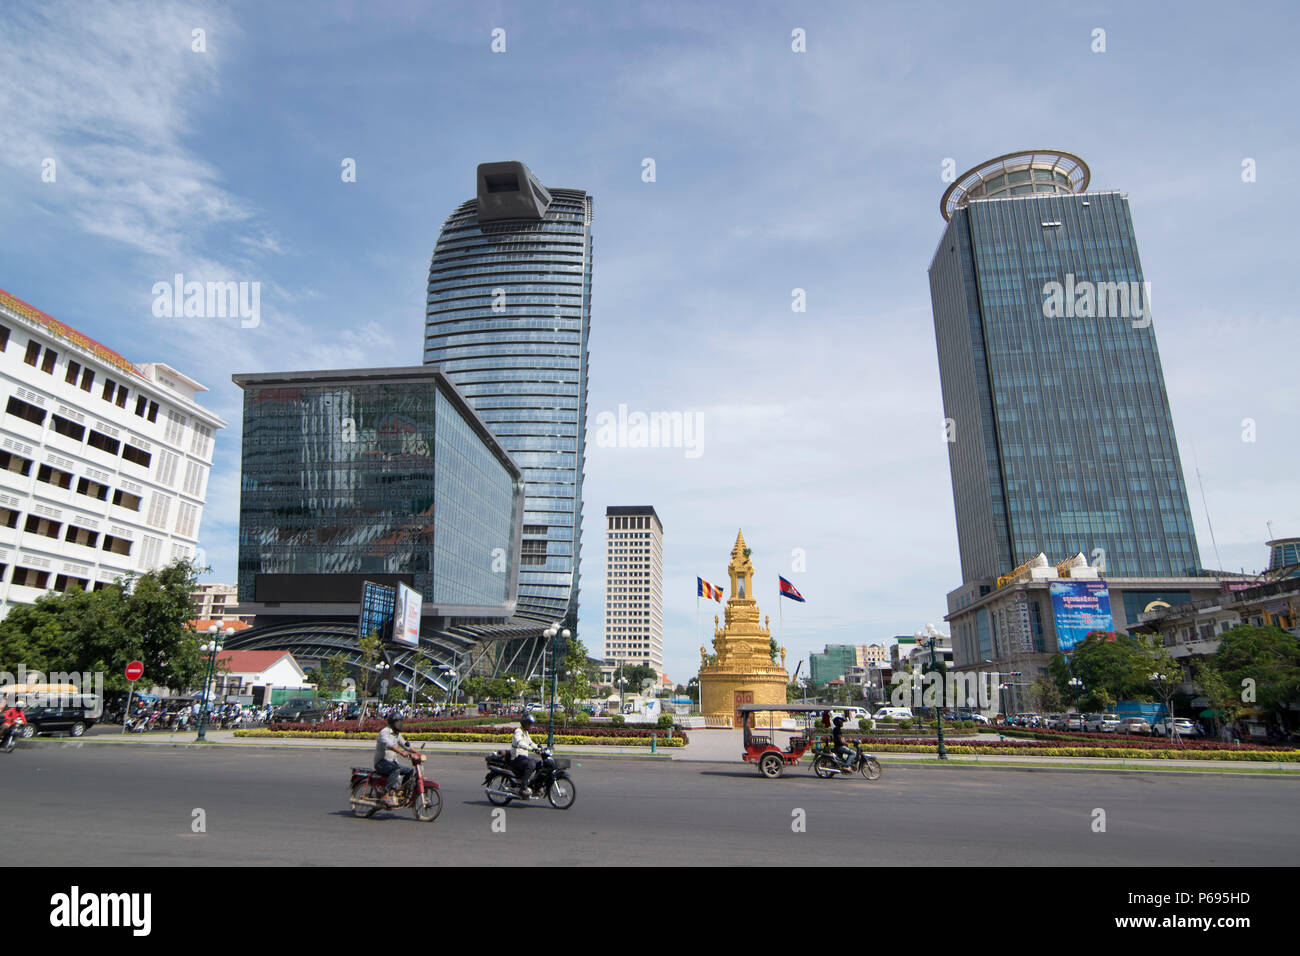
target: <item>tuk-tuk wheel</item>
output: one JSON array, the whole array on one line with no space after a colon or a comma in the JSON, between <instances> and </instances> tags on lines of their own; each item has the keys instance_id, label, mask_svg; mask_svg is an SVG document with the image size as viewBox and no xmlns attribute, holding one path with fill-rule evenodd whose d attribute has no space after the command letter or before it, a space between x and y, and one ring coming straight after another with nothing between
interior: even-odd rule
<instances>
[{"instance_id":1,"label":"tuk-tuk wheel","mask_svg":"<svg viewBox=\"0 0 1300 956\"><path fill-rule=\"evenodd\" d=\"M761 758L759 764L760 769L764 776L771 778L776 778L782 775L784 764L784 760L779 754L773 753L768 753Z\"/></svg>"}]
</instances>

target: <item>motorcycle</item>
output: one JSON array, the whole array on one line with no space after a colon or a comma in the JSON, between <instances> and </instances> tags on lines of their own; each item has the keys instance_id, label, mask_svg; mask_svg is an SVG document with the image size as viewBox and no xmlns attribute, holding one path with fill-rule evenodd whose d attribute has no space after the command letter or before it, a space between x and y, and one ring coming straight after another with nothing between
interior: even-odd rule
<instances>
[{"instance_id":1,"label":"motorcycle","mask_svg":"<svg viewBox=\"0 0 1300 956\"><path fill-rule=\"evenodd\" d=\"M523 797L521 782L511 765L510 750L502 750L485 757L488 772L483 782L484 790L489 801L496 806L504 806L516 799L540 799L544 795L553 807L564 810L572 806L576 797L576 787L566 772L572 763L568 758L556 758L550 748L544 748L540 751L541 763L533 776L530 798Z\"/></svg>"},{"instance_id":2,"label":"motorcycle","mask_svg":"<svg viewBox=\"0 0 1300 956\"><path fill-rule=\"evenodd\" d=\"M16 744L17 738L23 734L23 725L27 722L21 717L18 719L4 724L3 731L3 751L6 753L12 752Z\"/></svg>"},{"instance_id":3,"label":"motorcycle","mask_svg":"<svg viewBox=\"0 0 1300 956\"><path fill-rule=\"evenodd\" d=\"M826 779L842 774L849 775L859 772L868 780L875 780L881 776L882 771L879 761L872 755L863 751L860 744L854 743L855 754L847 759L842 758L828 747L817 754L813 762L813 770L819 778Z\"/></svg>"},{"instance_id":4,"label":"motorcycle","mask_svg":"<svg viewBox=\"0 0 1300 956\"><path fill-rule=\"evenodd\" d=\"M395 806L389 806L384 800L389 775L366 767L352 767L349 787L350 805L355 816L369 818L382 809L411 809L416 819L421 822L431 822L437 818L442 808L442 799L439 786L434 780L424 778L422 766L425 757L416 752L412 755L413 773L404 774L402 784L396 794L397 802Z\"/></svg>"}]
</instances>

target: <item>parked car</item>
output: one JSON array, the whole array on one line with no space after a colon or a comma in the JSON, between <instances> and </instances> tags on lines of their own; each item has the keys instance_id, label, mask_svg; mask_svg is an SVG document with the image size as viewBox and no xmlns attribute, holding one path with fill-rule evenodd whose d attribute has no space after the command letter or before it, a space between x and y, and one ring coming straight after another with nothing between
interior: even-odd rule
<instances>
[{"instance_id":1,"label":"parked car","mask_svg":"<svg viewBox=\"0 0 1300 956\"><path fill-rule=\"evenodd\" d=\"M1085 721L1085 729L1092 732L1115 732L1118 728L1121 722L1121 718L1115 714L1096 714L1089 715L1089 719Z\"/></svg>"},{"instance_id":2,"label":"parked car","mask_svg":"<svg viewBox=\"0 0 1300 956\"><path fill-rule=\"evenodd\" d=\"M1069 714L1065 716L1064 725L1064 729L1069 730L1075 730L1082 731L1084 728L1084 721L1082 715L1077 714Z\"/></svg>"},{"instance_id":3,"label":"parked car","mask_svg":"<svg viewBox=\"0 0 1300 956\"><path fill-rule=\"evenodd\" d=\"M1202 731L1200 727L1187 718L1173 718L1173 724L1174 732L1180 736L1202 736ZM1164 736L1168 736L1170 732L1168 721L1162 718L1154 723L1151 728L1153 734Z\"/></svg>"},{"instance_id":4,"label":"parked car","mask_svg":"<svg viewBox=\"0 0 1300 956\"><path fill-rule=\"evenodd\" d=\"M1065 715L1063 714L1055 713L1042 716L1040 726L1051 730L1064 729Z\"/></svg>"},{"instance_id":5,"label":"parked car","mask_svg":"<svg viewBox=\"0 0 1300 956\"><path fill-rule=\"evenodd\" d=\"M65 733L75 737L80 737L97 722L95 703L93 699L75 698L64 702L67 706L30 706L23 709L26 723L22 730L23 736L29 737L39 734Z\"/></svg>"},{"instance_id":6,"label":"parked car","mask_svg":"<svg viewBox=\"0 0 1300 956\"><path fill-rule=\"evenodd\" d=\"M327 717L328 709L324 703L312 698L303 698L290 700L276 709L272 716L272 720L278 722L302 722L315 723Z\"/></svg>"},{"instance_id":7,"label":"parked car","mask_svg":"<svg viewBox=\"0 0 1300 956\"><path fill-rule=\"evenodd\" d=\"M875 712L873 719L879 721L888 721L909 720L914 719L913 714L910 708L902 707L882 707Z\"/></svg>"},{"instance_id":8,"label":"parked car","mask_svg":"<svg viewBox=\"0 0 1300 956\"><path fill-rule=\"evenodd\" d=\"M1151 724L1143 717L1126 717L1121 720L1117 729L1117 733L1128 734L1150 735L1152 732Z\"/></svg>"}]
</instances>

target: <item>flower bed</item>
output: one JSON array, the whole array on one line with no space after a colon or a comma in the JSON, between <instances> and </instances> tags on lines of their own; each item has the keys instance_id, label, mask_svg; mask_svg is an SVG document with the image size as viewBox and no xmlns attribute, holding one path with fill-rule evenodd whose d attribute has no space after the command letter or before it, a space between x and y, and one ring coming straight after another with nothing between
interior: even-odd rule
<instances>
[{"instance_id":1,"label":"flower bed","mask_svg":"<svg viewBox=\"0 0 1300 956\"><path fill-rule=\"evenodd\" d=\"M448 732L496 736L504 733L508 738L513 732L513 727L486 725L481 721L461 721L454 724L432 724L417 720L403 722L403 735L413 740L416 734L435 732ZM301 732L305 731L358 734L377 734L385 725L384 720L367 720L359 728L357 720L347 721L322 721L314 724L303 722L283 722L271 724L267 729L273 731ZM621 739L644 739L648 742L652 735L662 740L669 736L687 740L683 731L651 727L643 728L626 728L569 725L563 732L588 737L613 737Z\"/></svg>"},{"instance_id":2,"label":"flower bed","mask_svg":"<svg viewBox=\"0 0 1300 956\"><path fill-rule=\"evenodd\" d=\"M1170 759L1246 761L1300 763L1300 750L1253 750L1232 748L1219 750L1089 746L1069 747L1054 746L1048 743L1034 744L989 741L976 744L959 744L945 747L948 753L956 755L1007 755L1061 757L1093 757L1123 759ZM873 751L881 753L934 753L937 743L921 744L909 744L886 742L872 746Z\"/></svg>"},{"instance_id":3,"label":"flower bed","mask_svg":"<svg viewBox=\"0 0 1300 956\"><path fill-rule=\"evenodd\" d=\"M1022 742L1069 744L1074 741L1086 741L1086 747L1123 747L1145 749L1197 750L1229 750L1233 751L1254 750L1266 752L1285 752L1291 749L1288 745L1271 745L1250 743L1232 744L1220 741L1186 737L1180 738L1178 743L1172 744L1167 737L1161 736L1087 732L1070 732L1000 728L996 731L1008 737L1023 738Z\"/></svg>"},{"instance_id":4,"label":"flower bed","mask_svg":"<svg viewBox=\"0 0 1300 956\"><path fill-rule=\"evenodd\" d=\"M255 729L234 731L234 736L253 738L338 739L373 741L374 734L352 731L322 730L309 728L296 730ZM410 742L421 741L510 744L512 734L489 733L417 732L402 735ZM651 736L637 737L602 735L569 735L555 734L554 741L556 745L598 745L651 747ZM659 747L683 747L687 742L684 736L671 737L660 734L655 741Z\"/></svg>"}]
</instances>

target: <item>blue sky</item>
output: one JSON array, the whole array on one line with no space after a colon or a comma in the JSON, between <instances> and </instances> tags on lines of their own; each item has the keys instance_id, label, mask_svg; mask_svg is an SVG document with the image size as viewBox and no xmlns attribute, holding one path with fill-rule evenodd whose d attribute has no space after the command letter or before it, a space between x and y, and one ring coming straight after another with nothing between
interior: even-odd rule
<instances>
[{"instance_id":1,"label":"blue sky","mask_svg":"<svg viewBox=\"0 0 1300 956\"><path fill-rule=\"evenodd\" d=\"M654 504L665 525L665 670L683 681L698 662L694 576L721 583L738 526L753 549L759 600L776 625L776 574L792 578L809 603L785 606L783 639L792 663L827 643L880 641L942 619L945 592L961 583L926 270L941 233L942 162L951 157L960 171L1011 149L1058 145L1090 163L1094 188L1128 192L1155 311L1156 331L1205 564L1259 569L1269 520L1278 535L1300 533L1295 235L1300 140L1295 119L1297 10L1261 2L1238 14L1199 3L1036 4L1032 18L991 14L988 5L889 3L426 4L317 2L233 5L8 3L0 32L0 286L140 362L165 361L209 386L206 403L225 418L200 538L216 580L233 581L238 520L239 398L231 373L420 363L427 264L442 220L472 193L478 162L521 159L548 185L586 188L596 199L589 419L625 403L631 410L692 412L704 418L703 450L588 447L581 633L592 650L600 647L603 511L608 504ZM181 271L187 279L260 281L262 321L154 318L151 287ZM1198 460L1221 559L1215 559L1192 459ZM792 289L806 290L807 312L791 312ZM343 159L356 159L357 182L341 181ZM41 182L43 159L56 159L56 182ZM506 52L491 52L493 29L505 29ZM793 29L806 31L806 53L791 51ZM641 181L645 157L656 160L656 182ZM1245 158L1255 160L1257 182L1241 182ZM1105 29L1106 52L1092 52L1094 28ZM193 29L205 30L206 51L193 52ZM1255 420L1256 441L1241 440L1245 418Z\"/></svg>"}]
</instances>

